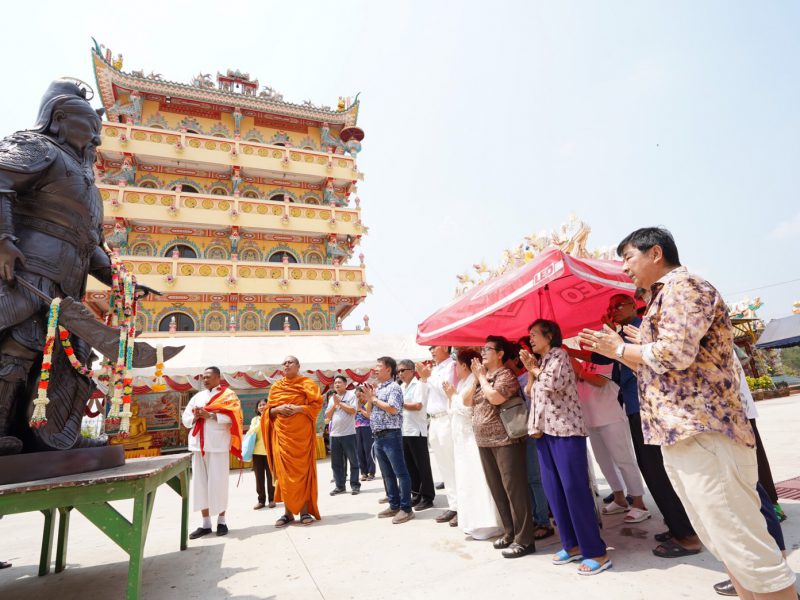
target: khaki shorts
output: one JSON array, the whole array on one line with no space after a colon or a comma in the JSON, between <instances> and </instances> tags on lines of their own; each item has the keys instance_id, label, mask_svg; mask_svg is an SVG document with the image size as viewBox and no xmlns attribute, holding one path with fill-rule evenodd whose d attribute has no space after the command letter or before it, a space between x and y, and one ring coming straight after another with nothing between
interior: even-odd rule
<instances>
[{"instance_id":1,"label":"khaki shorts","mask_svg":"<svg viewBox=\"0 0 800 600\"><path fill-rule=\"evenodd\" d=\"M665 469L684 506L696 533L709 551L726 566L730 573L750 592L767 593L781 590L795 585L795 575L783 557L775 541L768 532L765 519L760 511L760 502L756 489L758 479L756 451L733 441L721 433L701 433L662 448Z\"/></svg>"}]
</instances>

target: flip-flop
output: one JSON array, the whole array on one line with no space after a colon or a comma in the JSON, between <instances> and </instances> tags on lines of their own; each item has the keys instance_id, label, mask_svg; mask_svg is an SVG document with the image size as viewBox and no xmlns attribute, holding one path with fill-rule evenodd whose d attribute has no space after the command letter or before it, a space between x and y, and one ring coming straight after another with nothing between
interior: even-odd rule
<instances>
[{"instance_id":1,"label":"flip-flop","mask_svg":"<svg viewBox=\"0 0 800 600\"><path fill-rule=\"evenodd\" d=\"M311 514L305 513L300 516L300 523L305 526L311 525L314 521L314 519Z\"/></svg>"},{"instance_id":2,"label":"flip-flop","mask_svg":"<svg viewBox=\"0 0 800 600\"><path fill-rule=\"evenodd\" d=\"M534 539L537 541L542 540L554 535L555 531L552 527L541 526L535 528L534 533Z\"/></svg>"},{"instance_id":3,"label":"flip-flop","mask_svg":"<svg viewBox=\"0 0 800 600\"><path fill-rule=\"evenodd\" d=\"M566 550L562 549L562 550L555 554L555 558L552 559L552 564L557 565L562 565L574 562L583 560L583 556L580 554L570 555Z\"/></svg>"},{"instance_id":4,"label":"flip-flop","mask_svg":"<svg viewBox=\"0 0 800 600\"><path fill-rule=\"evenodd\" d=\"M662 558L677 558L698 554L702 551L699 549L692 549L686 548L671 539L670 539L663 542L652 551L655 556Z\"/></svg>"},{"instance_id":5,"label":"flip-flop","mask_svg":"<svg viewBox=\"0 0 800 600\"><path fill-rule=\"evenodd\" d=\"M639 523L651 518L651 514L648 510L644 509L640 509L633 507L635 508L631 508L627 515L623 518L623 522L628 523Z\"/></svg>"},{"instance_id":6,"label":"flip-flop","mask_svg":"<svg viewBox=\"0 0 800 600\"><path fill-rule=\"evenodd\" d=\"M281 528L286 526L295 520L294 516L289 517L284 514L276 521L274 526L277 528Z\"/></svg>"},{"instance_id":7,"label":"flip-flop","mask_svg":"<svg viewBox=\"0 0 800 600\"><path fill-rule=\"evenodd\" d=\"M625 506L618 505L616 502L612 501L603 507L601 511L603 515L611 515L623 513L628 512L629 508Z\"/></svg>"},{"instance_id":8,"label":"flip-flop","mask_svg":"<svg viewBox=\"0 0 800 600\"><path fill-rule=\"evenodd\" d=\"M613 565L610 559L603 563L598 562L593 559L585 559L581 561L581 566L589 567L591 570L588 571L578 568L578 574L584 576L592 576L611 568Z\"/></svg>"},{"instance_id":9,"label":"flip-flop","mask_svg":"<svg viewBox=\"0 0 800 600\"><path fill-rule=\"evenodd\" d=\"M1 561L0 562L0 569L4 569L12 567L12 563Z\"/></svg>"}]
</instances>

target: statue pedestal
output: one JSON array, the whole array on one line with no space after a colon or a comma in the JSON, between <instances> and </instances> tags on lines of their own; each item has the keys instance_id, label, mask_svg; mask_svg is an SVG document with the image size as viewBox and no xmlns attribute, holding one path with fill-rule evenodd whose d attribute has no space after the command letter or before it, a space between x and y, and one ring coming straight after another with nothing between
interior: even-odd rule
<instances>
[{"instance_id":1,"label":"statue pedestal","mask_svg":"<svg viewBox=\"0 0 800 600\"><path fill-rule=\"evenodd\" d=\"M121 445L30 453L0 457L0 485L12 484L77 474L117 467L125 464L125 455Z\"/></svg>"}]
</instances>

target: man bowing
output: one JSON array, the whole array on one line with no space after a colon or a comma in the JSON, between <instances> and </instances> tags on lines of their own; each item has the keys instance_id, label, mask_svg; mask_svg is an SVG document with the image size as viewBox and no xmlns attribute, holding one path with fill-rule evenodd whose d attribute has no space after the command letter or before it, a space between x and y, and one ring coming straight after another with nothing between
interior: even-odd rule
<instances>
[{"instance_id":1,"label":"man bowing","mask_svg":"<svg viewBox=\"0 0 800 600\"><path fill-rule=\"evenodd\" d=\"M188 404L182 416L182 423L189 429L188 448L192 454L193 490L193 510L201 510L202 526L189 535L190 540L212 533L210 513L218 514L216 533L219 537L228 533L225 516L228 501L229 453L241 459L242 437L243 426L240 402L236 394L225 385L220 385L221 373L217 367L208 367L202 376L205 389L194 395Z\"/></svg>"}]
</instances>

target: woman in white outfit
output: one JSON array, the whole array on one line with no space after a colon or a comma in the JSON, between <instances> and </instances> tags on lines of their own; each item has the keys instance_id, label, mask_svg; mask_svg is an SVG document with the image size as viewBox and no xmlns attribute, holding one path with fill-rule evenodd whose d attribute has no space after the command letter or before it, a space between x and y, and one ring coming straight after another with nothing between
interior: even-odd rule
<instances>
[{"instance_id":1,"label":"woman in white outfit","mask_svg":"<svg viewBox=\"0 0 800 600\"><path fill-rule=\"evenodd\" d=\"M642 498L644 490L641 474L637 465L627 418L618 400L619 387L607 377L612 366L600 366L589 363L580 363L573 359L572 363L578 380L578 395L593 452L599 466L614 495L614 500L603 508L602 513L606 515L628 512L623 520L627 523L637 523L650 518L651 514L646 508ZM625 488L634 501L630 508L625 495Z\"/></svg>"},{"instance_id":2,"label":"woman in white outfit","mask_svg":"<svg viewBox=\"0 0 800 600\"><path fill-rule=\"evenodd\" d=\"M478 540L484 540L496 537L503 533L498 514L484 475L479 453L472 427L472 406L466 406L465 402L471 405L476 385L476 380L470 369L473 358L480 358L480 354L472 350L462 350L457 357L457 371L458 379L457 388L445 381L443 388L449 399L449 412L452 426L459 526L465 533Z\"/></svg>"}]
</instances>

